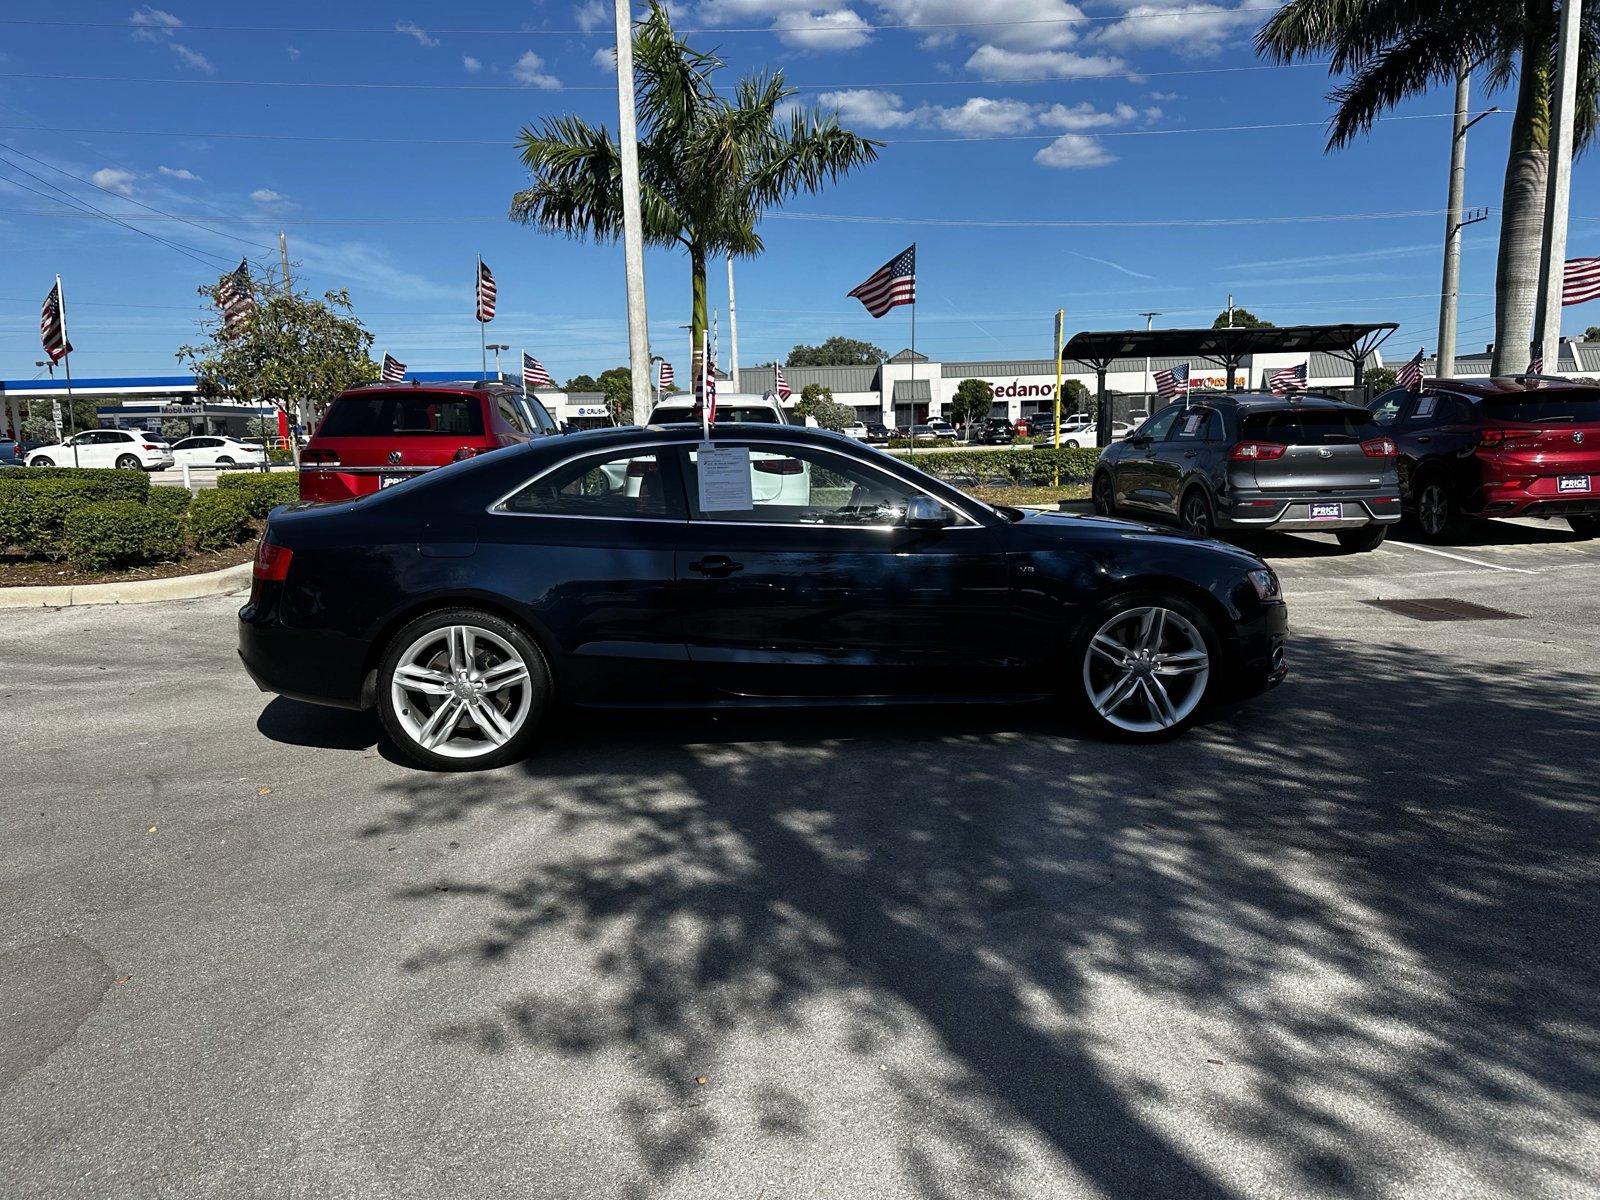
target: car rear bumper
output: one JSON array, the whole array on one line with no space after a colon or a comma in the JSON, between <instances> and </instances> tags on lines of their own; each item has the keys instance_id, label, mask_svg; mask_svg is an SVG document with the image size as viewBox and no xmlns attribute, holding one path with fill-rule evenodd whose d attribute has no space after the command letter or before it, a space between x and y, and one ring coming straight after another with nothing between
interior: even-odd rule
<instances>
[{"instance_id":1,"label":"car rear bumper","mask_svg":"<svg viewBox=\"0 0 1600 1200\"><path fill-rule=\"evenodd\" d=\"M1560 492L1558 475L1543 476L1528 480L1517 480L1510 483L1487 483L1478 491L1477 511L1485 517L1534 517L1541 518L1586 515L1600 515L1600 476L1574 472L1572 477L1582 476L1588 480L1588 490Z\"/></svg>"},{"instance_id":2,"label":"car rear bumper","mask_svg":"<svg viewBox=\"0 0 1600 1200\"><path fill-rule=\"evenodd\" d=\"M243 666L259 689L308 703L358 709L367 706L363 691L368 645L350 638L324 631L289 628L281 624L274 615L275 604L246 604L239 612L239 655Z\"/></svg>"},{"instance_id":3,"label":"car rear bumper","mask_svg":"<svg viewBox=\"0 0 1600 1200\"><path fill-rule=\"evenodd\" d=\"M1401 516L1401 503L1398 491L1385 494L1346 495L1271 495L1256 491L1236 491L1230 499L1218 507L1217 525L1223 529L1325 532L1397 523ZM1340 505L1339 517L1312 516L1312 505Z\"/></svg>"}]
</instances>

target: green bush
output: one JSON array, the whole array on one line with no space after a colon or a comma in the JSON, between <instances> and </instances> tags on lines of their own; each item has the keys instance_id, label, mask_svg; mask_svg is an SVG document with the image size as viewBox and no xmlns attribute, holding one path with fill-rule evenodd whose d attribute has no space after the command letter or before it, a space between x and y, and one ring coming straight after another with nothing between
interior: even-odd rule
<instances>
[{"instance_id":1,"label":"green bush","mask_svg":"<svg viewBox=\"0 0 1600 1200\"><path fill-rule=\"evenodd\" d=\"M1036 447L1024 449L986 449L956 450L916 456L913 466L951 484L1005 484L1021 486L1052 484L1058 477L1063 484L1089 482L1099 455L1098 449Z\"/></svg>"},{"instance_id":2,"label":"green bush","mask_svg":"<svg viewBox=\"0 0 1600 1200\"><path fill-rule=\"evenodd\" d=\"M182 524L178 516L159 505L151 505L134 500L110 500L78 506L65 517L63 541L68 563L79 570L102 571L150 562L174 559L182 555L184 544Z\"/></svg>"},{"instance_id":3,"label":"green bush","mask_svg":"<svg viewBox=\"0 0 1600 1200\"><path fill-rule=\"evenodd\" d=\"M51 468L25 468L20 470L0 472L0 489L17 488L36 490L63 490L85 495L94 500L109 500L122 499L142 501L147 498L152 485L148 475L141 471L86 468L55 467Z\"/></svg>"},{"instance_id":4,"label":"green bush","mask_svg":"<svg viewBox=\"0 0 1600 1200\"><path fill-rule=\"evenodd\" d=\"M253 498L240 489L220 487L200 492L189 505L188 521L191 538L198 549L212 551L239 544L252 536L254 532L250 503Z\"/></svg>"},{"instance_id":5,"label":"green bush","mask_svg":"<svg viewBox=\"0 0 1600 1200\"><path fill-rule=\"evenodd\" d=\"M0 472L0 546L11 546L29 554L58 555L64 551L65 524L70 514L92 504L115 501L144 504L151 490L149 478L142 472L108 469L25 468Z\"/></svg>"},{"instance_id":6,"label":"green bush","mask_svg":"<svg viewBox=\"0 0 1600 1200\"><path fill-rule=\"evenodd\" d=\"M281 504L296 502L299 498L299 482L296 473L273 473L250 472L220 476L218 482L218 489L247 495L250 516L264 519L273 508Z\"/></svg>"},{"instance_id":7,"label":"green bush","mask_svg":"<svg viewBox=\"0 0 1600 1200\"><path fill-rule=\"evenodd\" d=\"M191 494L186 488L175 486L156 486L151 489L147 505L180 516L186 513L191 501Z\"/></svg>"}]
</instances>

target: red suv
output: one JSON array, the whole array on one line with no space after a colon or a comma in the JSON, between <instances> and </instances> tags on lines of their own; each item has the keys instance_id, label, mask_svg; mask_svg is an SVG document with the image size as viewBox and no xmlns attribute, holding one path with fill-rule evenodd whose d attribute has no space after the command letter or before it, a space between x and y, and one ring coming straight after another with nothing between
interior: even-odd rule
<instances>
[{"instance_id":1,"label":"red suv","mask_svg":"<svg viewBox=\"0 0 1600 1200\"><path fill-rule=\"evenodd\" d=\"M538 399L502 383L463 382L442 384L370 385L349 389L334 399L301 457L300 496L304 501L347 501L437 467L560 431Z\"/></svg>"},{"instance_id":2,"label":"red suv","mask_svg":"<svg viewBox=\"0 0 1600 1200\"><path fill-rule=\"evenodd\" d=\"M1397 444L1402 503L1427 541L1448 542L1459 536L1465 519L1481 517L1564 517L1575 532L1591 537L1600 532L1600 387L1547 378L1514 377L1477 380L1429 380L1419 393L1396 387L1376 397L1370 406L1375 421Z\"/></svg>"}]
</instances>

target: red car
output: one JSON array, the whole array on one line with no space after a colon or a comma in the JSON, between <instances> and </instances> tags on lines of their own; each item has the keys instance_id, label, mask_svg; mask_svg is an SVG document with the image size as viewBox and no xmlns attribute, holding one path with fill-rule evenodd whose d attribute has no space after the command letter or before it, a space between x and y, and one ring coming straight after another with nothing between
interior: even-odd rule
<instances>
[{"instance_id":1,"label":"red car","mask_svg":"<svg viewBox=\"0 0 1600 1200\"><path fill-rule=\"evenodd\" d=\"M1564 518L1575 532L1591 537L1600 532L1600 386L1530 376L1473 380L1429 380L1419 393L1396 387L1378 396L1370 406L1375 421L1397 444L1402 503L1425 539L1442 543L1456 539L1469 518L1517 517Z\"/></svg>"},{"instance_id":2,"label":"red car","mask_svg":"<svg viewBox=\"0 0 1600 1200\"><path fill-rule=\"evenodd\" d=\"M501 382L464 382L439 384L367 385L347 390L334 399L301 457L299 492L302 500L326 502L353 499L443 465L560 431L538 399Z\"/></svg>"}]
</instances>

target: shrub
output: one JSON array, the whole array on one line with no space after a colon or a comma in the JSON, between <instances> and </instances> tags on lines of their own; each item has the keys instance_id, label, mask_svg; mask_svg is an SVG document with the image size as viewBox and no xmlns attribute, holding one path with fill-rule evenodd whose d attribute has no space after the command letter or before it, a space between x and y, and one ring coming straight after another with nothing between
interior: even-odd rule
<instances>
[{"instance_id":1,"label":"shrub","mask_svg":"<svg viewBox=\"0 0 1600 1200\"><path fill-rule=\"evenodd\" d=\"M1058 477L1063 484L1084 483L1090 481L1099 451L1091 448L1033 447L1025 449L950 450L938 453L916 456L913 465L939 479L955 484L980 484L1039 485L1052 484Z\"/></svg>"},{"instance_id":2,"label":"shrub","mask_svg":"<svg viewBox=\"0 0 1600 1200\"><path fill-rule=\"evenodd\" d=\"M250 515L258 519L266 517L274 506L299 500L299 480L295 473L273 473L251 472L221 476L218 481L218 489L236 493L242 493L246 496Z\"/></svg>"},{"instance_id":3,"label":"shrub","mask_svg":"<svg viewBox=\"0 0 1600 1200\"><path fill-rule=\"evenodd\" d=\"M177 558L183 551L183 531L180 519L160 505L151 505L133 500L112 500L93 503L74 508L65 518L63 540L68 562L77 569L89 571L107 570L148 562Z\"/></svg>"},{"instance_id":4,"label":"shrub","mask_svg":"<svg viewBox=\"0 0 1600 1200\"><path fill-rule=\"evenodd\" d=\"M254 534L250 502L252 498L241 489L219 487L204 491L194 498L189 507L188 518L190 535L196 547L203 550L217 550L242 543Z\"/></svg>"},{"instance_id":5,"label":"shrub","mask_svg":"<svg viewBox=\"0 0 1600 1200\"><path fill-rule=\"evenodd\" d=\"M66 520L71 513L95 503L117 501L144 504L151 490L150 479L141 472L108 469L26 468L0 472L0 545L9 545L31 554L52 555L62 554Z\"/></svg>"},{"instance_id":6,"label":"shrub","mask_svg":"<svg viewBox=\"0 0 1600 1200\"><path fill-rule=\"evenodd\" d=\"M174 486L156 486L151 489L147 504L153 508L157 508L181 517L188 510L191 500L191 494L186 488Z\"/></svg>"},{"instance_id":7,"label":"shrub","mask_svg":"<svg viewBox=\"0 0 1600 1200\"><path fill-rule=\"evenodd\" d=\"M64 490L89 496L93 500L124 499L142 501L147 498L152 485L148 475L141 471L89 468L53 467L49 468L28 468L0 473L0 488L51 489Z\"/></svg>"}]
</instances>

